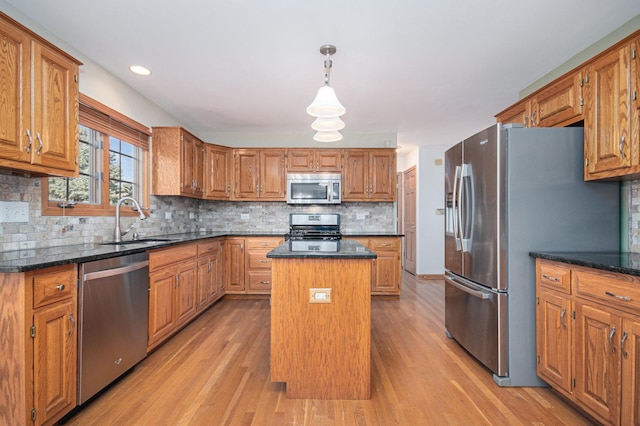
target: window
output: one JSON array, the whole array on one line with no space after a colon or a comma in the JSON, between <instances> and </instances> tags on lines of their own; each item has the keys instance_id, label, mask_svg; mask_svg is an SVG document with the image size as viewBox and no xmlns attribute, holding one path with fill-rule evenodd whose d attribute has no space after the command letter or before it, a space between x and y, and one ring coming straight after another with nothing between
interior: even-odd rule
<instances>
[{"instance_id":1,"label":"window","mask_svg":"<svg viewBox=\"0 0 640 426\"><path fill-rule=\"evenodd\" d=\"M115 214L115 205L118 199L128 195L134 198L144 207L149 205L149 181L148 177L149 149L149 129L90 98L81 94L79 112L79 144L78 148L79 174L78 178L49 178L42 181L43 215L101 216ZM121 214L136 214L125 210Z\"/></svg>"}]
</instances>

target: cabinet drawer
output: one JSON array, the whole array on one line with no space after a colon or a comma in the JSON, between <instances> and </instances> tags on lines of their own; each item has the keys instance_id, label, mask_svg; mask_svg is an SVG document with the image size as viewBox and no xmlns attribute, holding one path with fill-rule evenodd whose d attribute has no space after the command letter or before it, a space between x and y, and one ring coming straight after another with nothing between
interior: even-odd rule
<instances>
[{"instance_id":1,"label":"cabinet drawer","mask_svg":"<svg viewBox=\"0 0 640 426\"><path fill-rule=\"evenodd\" d=\"M571 270L569 266L564 264L555 262L542 260L538 259L536 263L537 275L537 284L550 289L562 292L567 294L571 294Z\"/></svg>"},{"instance_id":2,"label":"cabinet drawer","mask_svg":"<svg viewBox=\"0 0 640 426\"><path fill-rule=\"evenodd\" d=\"M248 270L259 269L266 269L271 270L271 259L267 258L266 255L268 253L267 249L262 251L252 251L248 252L247 266Z\"/></svg>"},{"instance_id":3,"label":"cabinet drawer","mask_svg":"<svg viewBox=\"0 0 640 426\"><path fill-rule=\"evenodd\" d=\"M400 249L400 242L399 238L370 238L369 241L369 246L368 248L374 251L381 250L390 250L394 251Z\"/></svg>"},{"instance_id":4,"label":"cabinet drawer","mask_svg":"<svg viewBox=\"0 0 640 426\"><path fill-rule=\"evenodd\" d=\"M197 244L193 243L194 244L186 244L164 249L153 250L149 252L149 270L153 271L168 265L175 263L179 263L190 259L194 259L197 255Z\"/></svg>"},{"instance_id":5,"label":"cabinet drawer","mask_svg":"<svg viewBox=\"0 0 640 426\"><path fill-rule=\"evenodd\" d=\"M49 272L33 275L33 281L34 295L33 301L34 309L54 302L72 297L76 290L77 272L77 266L73 264L62 267L46 270Z\"/></svg>"},{"instance_id":6,"label":"cabinet drawer","mask_svg":"<svg viewBox=\"0 0 640 426\"><path fill-rule=\"evenodd\" d=\"M576 295L581 296L598 299L602 302L620 309L630 310L635 313L640 313L640 277L633 276L608 272L593 271L586 269L574 269L572 273L573 282Z\"/></svg>"},{"instance_id":7,"label":"cabinet drawer","mask_svg":"<svg viewBox=\"0 0 640 426\"><path fill-rule=\"evenodd\" d=\"M271 288L271 270L266 271L249 271L247 274L248 279L247 292L250 293L266 293L270 292Z\"/></svg>"},{"instance_id":8,"label":"cabinet drawer","mask_svg":"<svg viewBox=\"0 0 640 426\"><path fill-rule=\"evenodd\" d=\"M281 244L282 244L282 238L249 238L246 240L247 248L250 249L267 249L267 248L271 249L275 248Z\"/></svg>"},{"instance_id":9,"label":"cabinet drawer","mask_svg":"<svg viewBox=\"0 0 640 426\"><path fill-rule=\"evenodd\" d=\"M197 243L197 256L199 257L204 255L217 253L219 250L220 244L218 240L213 241L209 241L201 242Z\"/></svg>"}]
</instances>

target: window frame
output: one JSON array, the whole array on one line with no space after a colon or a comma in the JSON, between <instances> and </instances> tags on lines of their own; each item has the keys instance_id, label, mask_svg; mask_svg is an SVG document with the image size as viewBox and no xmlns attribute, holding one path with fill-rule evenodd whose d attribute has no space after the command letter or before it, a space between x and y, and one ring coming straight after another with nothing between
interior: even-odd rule
<instances>
[{"instance_id":1,"label":"window frame","mask_svg":"<svg viewBox=\"0 0 640 426\"><path fill-rule=\"evenodd\" d=\"M72 207L65 207L59 201L49 201L49 191L48 178L41 178L41 216L115 216L115 205L110 205L109 194L109 137L112 136L140 148L140 173L142 180L139 184L140 195L137 200L145 212L149 213L150 193L150 141L151 132L149 128L81 93L79 99L79 124L100 132L106 140L102 150L102 154L100 159L102 175L100 200L100 204L76 204ZM129 209L121 209L121 216L137 216L137 213Z\"/></svg>"}]
</instances>

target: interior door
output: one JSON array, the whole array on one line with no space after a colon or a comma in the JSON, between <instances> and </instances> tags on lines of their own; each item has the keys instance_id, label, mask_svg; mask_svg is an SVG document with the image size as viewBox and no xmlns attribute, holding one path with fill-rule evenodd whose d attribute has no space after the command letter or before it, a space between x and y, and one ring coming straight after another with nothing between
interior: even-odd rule
<instances>
[{"instance_id":1,"label":"interior door","mask_svg":"<svg viewBox=\"0 0 640 426\"><path fill-rule=\"evenodd\" d=\"M405 236L404 241L404 269L414 275L416 274L416 183L416 167L414 166L403 172L403 192L404 232Z\"/></svg>"}]
</instances>

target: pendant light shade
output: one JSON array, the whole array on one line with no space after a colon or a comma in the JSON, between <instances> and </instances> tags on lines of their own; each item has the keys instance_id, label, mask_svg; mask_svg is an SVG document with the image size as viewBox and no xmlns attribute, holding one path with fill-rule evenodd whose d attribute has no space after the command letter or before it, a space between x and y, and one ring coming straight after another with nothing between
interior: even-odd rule
<instances>
[{"instance_id":1,"label":"pendant light shade","mask_svg":"<svg viewBox=\"0 0 640 426\"><path fill-rule=\"evenodd\" d=\"M342 135L337 131L318 131L314 136L314 140L318 141L319 142L334 142L338 141L342 139Z\"/></svg>"},{"instance_id":2,"label":"pendant light shade","mask_svg":"<svg viewBox=\"0 0 640 426\"><path fill-rule=\"evenodd\" d=\"M345 127L345 123L338 117L330 117L326 118L322 117L318 117L312 124L311 127L313 130L326 132L329 131L337 131L341 130Z\"/></svg>"},{"instance_id":3,"label":"pendant light shade","mask_svg":"<svg viewBox=\"0 0 640 426\"><path fill-rule=\"evenodd\" d=\"M319 89L315 98L311 104L307 108L307 112L310 116L328 118L331 117L337 117L343 115L346 111L345 107L338 100L333 88L327 84L326 84Z\"/></svg>"}]
</instances>

